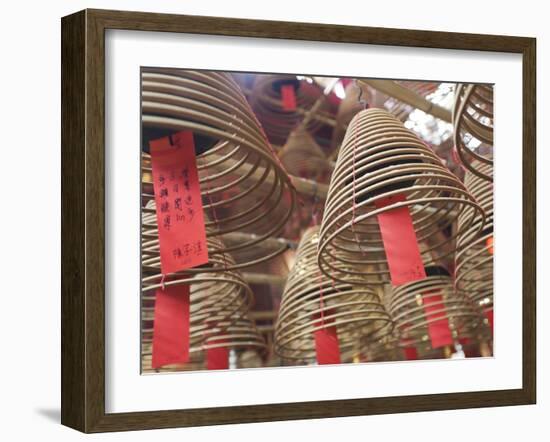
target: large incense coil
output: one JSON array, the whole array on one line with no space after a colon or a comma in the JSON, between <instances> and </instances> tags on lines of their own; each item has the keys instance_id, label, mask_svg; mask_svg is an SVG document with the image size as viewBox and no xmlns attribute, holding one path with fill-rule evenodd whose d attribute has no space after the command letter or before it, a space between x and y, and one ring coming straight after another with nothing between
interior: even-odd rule
<instances>
[{"instance_id":1,"label":"large incense coil","mask_svg":"<svg viewBox=\"0 0 550 442\"><path fill-rule=\"evenodd\" d=\"M291 214L295 203L295 193L289 178L272 149L248 103L234 80L228 74L174 69L147 68L142 70L142 120L145 140L185 130L193 131L200 185L204 211L207 216L206 226L209 236L219 236L233 232L243 232L255 235L251 240L225 247L215 253L232 253L239 265L249 265L269 259L277 254L272 252L265 254L263 248L255 247L263 241L278 234L283 228ZM143 198L146 202L153 197L150 172L150 157L144 151L142 164ZM250 248L258 253L252 258L242 259L239 252ZM144 212L155 213L153 206L144 208ZM281 247L278 254L287 248Z\"/></svg>"},{"instance_id":2,"label":"large incense coil","mask_svg":"<svg viewBox=\"0 0 550 442\"><path fill-rule=\"evenodd\" d=\"M146 348L147 344L152 342L153 335L155 302L157 290L176 286L185 285L189 286L190 300L190 353L196 352L211 345L212 340L224 335L237 323L245 318L254 299L252 291L239 272L234 270L227 270L236 264L230 254L216 255L207 264L200 267L179 272L162 275L160 268L159 251L142 248L142 307L141 311L142 329L142 353L144 366L151 363L148 357L151 351ZM224 246L215 238L207 238L209 250L218 250ZM191 358L190 364L185 364L188 369L197 369L196 360ZM155 266L150 263L152 257L157 257ZM166 369L181 369L179 364Z\"/></svg>"},{"instance_id":3,"label":"large incense coil","mask_svg":"<svg viewBox=\"0 0 550 442\"><path fill-rule=\"evenodd\" d=\"M392 332L392 323L375 289L365 285L356 285L337 283L321 274L317 265L316 253L319 229L316 225L305 232L297 249L296 260L288 276L281 303L275 331L275 350L282 358L304 361L315 360L315 350L314 331L329 327L336 327L342 357L346 354L353 355L353 351L361 339L373 341L381 338Z\"/></svg>"},{"instance_id":4,"label":"large incense coil","mask_svg":"<svg viewBox=\"0 0 550 442\"><path fill-rule=\"evenodd\" d=\"M144 253L142 257L142 320L146 322L153 320L154 304L157 290L162 288L183 285L189 286L190 298L190 339L192 343L203 341L211 335L221 332L231 324L232 319L245 316L254 300L252 291L239 272L234 270L229 270L234 264L234 260L229 254L217 255L205 265L179 272L162 275L160 267L160 260L154 265L150 264L151 255ZM210 250L215 250L223 245L214 238L208 238L208 245ZM158 250L155 255L158 259Z\"/></svg>"},{"instance_id":5,"label":"large incense coil","mask_svg":"<svg viewBox=\"0 0 550 442\"><path fill-rule=\"evenodd\" d=\"M247 352L252 351L260 357L266 352L266 345L265 341L251 320L246 317L234 318L229 326L217 334L210 336L200 343L192 344L189 351L190 355L189 362L182 364L173 364L165 366L159 369L154 369L151 367L152 355L152 335L146 335L142 342L142 372L149 372L174 371L182 371L201 370L206 369L206 351L210 349L223 348L237 352Z\"/></svg>"},{"instance_id":6,"label":"large incense coil","mask_svg":"<svg viewBox=\"0 0 550 442\"><path fill-rule=\"evenodd\" d=\"M315 83L310 83L305 80L298 80L295 76L283 75L265 75L256 77L251 96L251 105L271 142L278 145L283 145L286 141L289 134L301 121L304 117L304 113L312 107L323 93L321 87ZM293 85L295 91L296 105L296 110L285 110L282 103L281 88L283 84ZM322 103L315 117L308 120L307 127L308 132L313 133L323 126L323 122L317 116L322 115L326 108L326 103Z\"/></svg>"},{"instance_id":7,"label":"large incense coil","mask_svg":"<svg viewBox=\"0 0 550 442\"><path fill-rule=\"evenodd\" d=\"M492 310L493 306L493 184L468 171L465 175L465 184L485 210L487 220L483 229L479 234L475 230L465 233L458 238L458 244L466 243L457 253L455 257L455 286L457 291L470 297L485 312ZM474 164L481 173L488 173L491 166ZM458 218L458 224L462 224L462 217Z\"/></svg>"},{"instance_id":8,"label":"large incense coil","mask_svg":"<svg viewBox=\"0 0 550 442\"><path fill-rule=\"evenodd\" d=\"M492 181L493 177L493 88L487 85L463 84L458 84L455 91L455 101L453 109L454 141L459 159L465 168L482 179ZM482 164L490 167L481 169Z\"/></svg>"},{"instance_id":9,"label":"large incense coil","mask_svg":"<svg viewBox=\"0 0 550 442\"><path fill-rule=\"evenodd\" d=\"M430 341L428 329L429 324L446 319L450 328L452 336L455 341L466 338L473 340L481 340L488 333L480 310L467 297L454 292L452 279L444 274L435 274L424 279L405 284L391 289L387 302L388 308L400 338L400 345L430 347ZM430 306L430 315L426 314L425 308Z\"/></svg>"},{"instance_id":10,"label":"large incense coil","mask_svg":"<svg viewBox=\"0 0 550 442\"><path fill-rule=\"evenodd\" d=\"M460 180L445 167L438 156L411 131L405 128L401 122L387 111L380 109L367 109L356 115L349 126L332 175L324 211L320 234L318 259L321 272L338 281L353 283L362 283L368 278L382 282L389 282L389 273L383 243L377 218L377 214L401 207L407 207L410 212L420 250L424 263L440 260L455 253L456 237L465 231L470 231L478 219L483 221L475 225L478 231L483 228L485 217L482 209ZM436 241L438 234L453 225L460 214L464 214L464 223L456 230ZM374 202L398 195L405 195L404 201L377 208Z\"/></svg>"},{"instance_id":11,"label":"large incense coil","mask_svg":"<svg viewBox=\"0 0 550 442\"><path fill-rule=\"evenodd\" d=\"M400 120L404 122L415 108L405 103L394 98L389 97L381 92L365 85L360 87L354 83L349 83L345 90L346 96L341 102L336 117L336 124L333 132L332 145L332 149L337 149L340 145L345 135L346 128L354 116L366 107L380 107L386 109ZM419 95L425 97L434 92L439 87L437 83L410 81L400 81L399 84L410 89Z\"/></svg>"}]
</instances>

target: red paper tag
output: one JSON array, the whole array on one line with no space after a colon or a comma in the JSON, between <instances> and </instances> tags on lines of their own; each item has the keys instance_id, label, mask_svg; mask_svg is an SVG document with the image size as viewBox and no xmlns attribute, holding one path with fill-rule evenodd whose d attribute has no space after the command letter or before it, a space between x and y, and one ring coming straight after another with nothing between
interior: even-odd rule
<instances>
[{"instance_id":1,"label":"red paper tag","mask_svg":"<svg viewBox=\"0 0 550 442\"><path fill-rule=\"evenodd\" d=\"M490 254L493 255L494 253L493 237L492 236L488 238L487 237L486 243L487 249Z\"/></svg>"},{"instance_id":2,"label":"red paper tag","mask_svg":"<svg viewBox=\"0 0 550 442\"><path fill-rule=\"evenodd\" d=\"M493 309L491 309L484 312L484 313L487 319L488 319L489 325L491 328L492 330L493 328Z\"/></svg>"},{"instance_id":3,"label":"red paper tag","mask_svg":"<svg viewBox=\"0 0 550 442\"><path fill-rule=\"evenodd\" d=\"M166 274L197 266L208 262L208 255L203 211L194 148L193 134L189 131L183 131L171 136L151 141L150 148L159 238L161 266L162 273Z\"/></svg>"},{"instance_id":4,"label":"red paper tag","mask_svg":"<svg viewBox=\"0 0 550 442\"><path fill-rule=\"evenodd\" d=\"M417 350L415 347L406 347L402 350L404 350L405 358L408 360L416 360L418 359L418 355Z\"/></svg>"},{"instance_id":5,"label":"red paper tag","mask_svg":"<svg viewBox=\"0 0 550 442\"><path fill-rule=\"evenodd\" d=\"M293 85L284 85L281 87L282 105L283 109L287 111L292 111L296 110L296 99L294 87Z\"/></svg>"},{"instance_id":6,"label":"red paper tag","mask_svg":"<svg viewBox=\"0 0 550 442\"><path fill-rule=\"evenodd\" d=\"M417 280L425 279L426 275L415 232L411 215L407 207L401 207L383 212L377 215L389 269L392 285L397 286ZM375 205L379 209L395 203L405 201L405 195L401 194L375 201Z\"/></svg>"},{"instance_id":7,"label":"red paper tag","mask_svg":"<svg viewBox=\"0 0 550 442\"><path fill-rule=\"evenodd\" d=\"M442 295L438 293L425 293L422 297L423 305L425 314L428 321L433 321L428 323L428 332L430 337L432 349L438 348L453 344L454 343L448 320L445 314L445 308Z\"/></svg>"},{"instance_id":8,"label":"red paper tag","mask_svg":"<svg viewBox=\"0 0 550 442\"><path fill-rule=\"evenodd\" d=\"M153 331L152 362L152 368L158 368L169 364L184 363L189 362L189 335L190 331L189 326L189 285L178 285L176 286L168 286L163 290L159 288L156 292Z\"/></svg>"},{"instance_id":9,"label":"red paper tag","mask_svg":"<svg viewBox=\"0 0 550 442\"><path fill-rule=\"evenodd\" d=\"M321 365L326 364L337 364L341 363L340 356L339 342L336 327L334 326L329 326L315 331L314 334L317 363Z\"/></svg>"},{"instance_id":10,"label":"red paper tag","mask_svg":"<svg viewBox=\"0 0 550 442\"><path fill-rule=\"evenodd\" d=\"M229 351L227 347L220 347L216 348L210 348L206 350L206 360L207 370L229 369Z\"/></svg>"}]
</instances>

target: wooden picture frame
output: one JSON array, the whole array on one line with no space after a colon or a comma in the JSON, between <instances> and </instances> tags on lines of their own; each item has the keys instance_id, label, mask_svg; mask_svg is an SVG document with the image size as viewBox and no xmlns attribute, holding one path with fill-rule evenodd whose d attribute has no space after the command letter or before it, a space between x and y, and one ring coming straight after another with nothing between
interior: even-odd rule
<instances>
[{"instance_id":1,"label":"wooden picture frame","mask_svg":"<svg viewBox=\"0 0 550 442\"><path fill-rule=\"evenodd\" d=\"M316 24L100 10L86 10L62 18L62 366L62 424L86 432L97 432L315 418L528 404L535 404L536 396L536 143L536 42L534 38ZM486 391L275 404L107 414L105 410L105 159L105 35L106 29L115 29L317 41L500 52L521 54L523 59L523 175L523 380L521 389Z\"/></svg>"}]
</instances>

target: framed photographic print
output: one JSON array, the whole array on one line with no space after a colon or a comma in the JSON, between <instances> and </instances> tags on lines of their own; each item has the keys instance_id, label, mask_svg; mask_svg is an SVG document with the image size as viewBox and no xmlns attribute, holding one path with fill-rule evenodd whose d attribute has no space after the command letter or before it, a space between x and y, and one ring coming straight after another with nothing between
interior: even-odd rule
<instances>
[{"instance_id":1,"label":"framed photographic print","mask_svg":"<svg viewBox=\"0 0 550 442\"><path fill-rule=\"evenodd\" d=\"M62 19L62 423L85 432L96 432L528 404L536 402L535 307L535 71L535 39L530 38L95 10L85 10Z\"/></svg>"}]
</instances>

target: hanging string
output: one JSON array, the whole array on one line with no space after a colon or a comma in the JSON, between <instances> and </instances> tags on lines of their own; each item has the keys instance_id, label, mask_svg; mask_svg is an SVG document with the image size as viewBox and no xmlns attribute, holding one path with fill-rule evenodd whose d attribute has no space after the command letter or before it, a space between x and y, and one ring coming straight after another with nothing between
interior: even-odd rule
<instances>
[{"instance_id":1,"label":"hanging string","mask_svg":"<svg viewBox=\"0 0 550 442\"><path fill-rule=\"evenodd\" d=\"M357 100L359 105L360 104L363 108L363 110L368 108L368 104L367 100L363 99L363 90L360 86L357 79L354 79L354 83L355 87L359 89L359 92Z\"/></svg>"},{"instance_id":2,"label":"hanging string","mask_svg":"<svg viewBox=\"0 0 550 442\"><path fill-rule=\"evenodd\" d=\"M319 212L319 207L318 186L316 181L314 181L314 190L312 198L312 208L311 219L309 224L315 226L319 224L318 216Z\"/></svg>"},{"instance_id":3,"label":"hanging string","mask_svg":"<svg viewBox=\"0 0 550 442\"><path fill-rule=\"evenodd\" d=\"M352 209L351 230L357 243L360 253L364 254L359 237L355 229L356 217L357 204L356 203L356 161L357 139L357 128L358 124L356 123L353 130L354 141L352 159L352 197L353 201L352 205Z\"/></svg>"}]
</instances>

